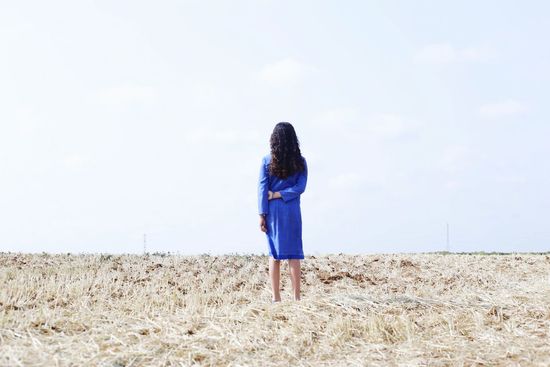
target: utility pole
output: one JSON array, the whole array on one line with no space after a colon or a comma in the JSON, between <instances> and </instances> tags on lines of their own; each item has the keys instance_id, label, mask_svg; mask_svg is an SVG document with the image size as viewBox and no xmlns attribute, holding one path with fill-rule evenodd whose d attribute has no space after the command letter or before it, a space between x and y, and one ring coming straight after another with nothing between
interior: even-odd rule
<instances>
[{"instance_id":1,"label":"utility pole","mask_svg":"<svg viewBox=\"0 0 550 367\"><path fill-rule=\"evenodd\" d=\"M450 243L449 228L449 224L447 221L446 226L446 251L449 252L450 250Z\"/></svg>"}]
</instances>

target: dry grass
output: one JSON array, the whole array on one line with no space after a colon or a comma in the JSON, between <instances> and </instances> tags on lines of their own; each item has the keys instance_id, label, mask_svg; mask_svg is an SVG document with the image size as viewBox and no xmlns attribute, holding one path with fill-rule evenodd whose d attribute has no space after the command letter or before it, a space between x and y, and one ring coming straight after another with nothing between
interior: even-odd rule
<instances>
[{"instance_id":1,"label":"dry grass","mask_svg":"<svg viewBox=\"0 0 550 367\"><path fill-rule=\"evenodd\" d=\"M62 255L1 253L0 258L0 366L56 365L149 366L211 365L249 366L290 365L422 365L439 366L550 365L550 257L546 255L383 255L353 256L349 255L309 256L302 262L302 301L292 302L287 263L283 262L282 303L272 305L267 273L267 256L212 256Z\"/></svg>"}]
</instances>

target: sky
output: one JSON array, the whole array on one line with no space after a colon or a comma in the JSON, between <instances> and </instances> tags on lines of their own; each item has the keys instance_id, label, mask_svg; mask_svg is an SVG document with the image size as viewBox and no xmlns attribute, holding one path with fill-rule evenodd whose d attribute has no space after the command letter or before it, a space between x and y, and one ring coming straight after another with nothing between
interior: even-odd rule
<instances>
[{"instance_id":1,"label":"sky","mask_svg":"<svg viewBox=\"0 0 550 367\"><path fill-rule=\"evenodd\" d=\"M310 170L306 190L301 197L304 254L309 255L331 253L387 253L441 251L550 251L550 113L549 109L550 51L548 45L550 4L545 1L267 1L87 1L16 1L0 3L0 252L143 253L146 234L146 251L186 254L268 254L267 241L258 224L257 187L262 157L269 153L269 137L277 121L292 122Z\"/></svg>"}]
</instances>

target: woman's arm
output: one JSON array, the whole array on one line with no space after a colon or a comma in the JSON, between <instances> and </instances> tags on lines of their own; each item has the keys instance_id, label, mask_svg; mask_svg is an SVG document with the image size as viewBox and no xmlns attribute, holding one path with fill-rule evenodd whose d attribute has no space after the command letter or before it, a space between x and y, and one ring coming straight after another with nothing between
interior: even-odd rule
<instances>
[{"instance_id":1,"label":"woman's arm","mask_svg":"<svg viewBox=\"0 0 550 367\"><path fill-rule=\"evenodd\" d=\"M298 178L297 183L293 186L279 191L279 194L283 201L288 201L294 199L303 193L305 190L307 182L308 170L306 162L304 158L304 170L300 174Z\"/></svg>"},{"instance_id":2,"label":"woman's arm","mask_svg":"<svg viewBox=\"0 0 550 367\"><path fill-rule=\"evenodd\" d=\"M268 173L266 169L265 160L265 156L262 160L259 176L258 187L258 210L260 215L267 214L268 212L268 182L269 184L268 177Z\"/></svg>"}]
</instances>

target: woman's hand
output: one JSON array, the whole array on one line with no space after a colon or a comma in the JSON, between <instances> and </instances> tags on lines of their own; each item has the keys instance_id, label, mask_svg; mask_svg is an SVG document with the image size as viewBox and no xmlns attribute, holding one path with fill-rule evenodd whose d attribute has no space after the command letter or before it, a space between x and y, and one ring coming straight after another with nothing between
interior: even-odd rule
<instances>
[{"instance_id":1,"label":"woman's hand","mask_svg":"<svg viewBox=\"0 0 550 367\"><path fill-rule=\"evenodd\" d=\"M265 215L260 215L260 230L263 232L267 233L267 228L266 219Z\"/></svg>"},{"instance_id":2,"label":"woman's hand","mask_svg":"<svg viewBox=\"0 0 550 367\"><path fill-rule=\"evenodd\" d=\"M281 198L281 196L280 192L274 192L268 191L268 200L276 199Z\"/></svg>"}]
</instances>

